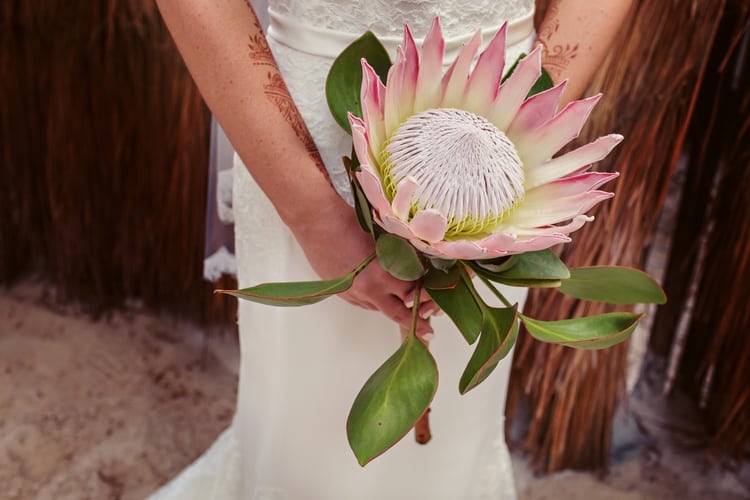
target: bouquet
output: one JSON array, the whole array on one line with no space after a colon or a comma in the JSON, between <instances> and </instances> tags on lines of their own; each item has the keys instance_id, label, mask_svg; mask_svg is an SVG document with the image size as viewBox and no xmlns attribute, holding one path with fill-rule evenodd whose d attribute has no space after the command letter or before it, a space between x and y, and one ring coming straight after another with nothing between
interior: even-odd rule
<instances>
[{"instance_id":1,"label":"bouquet","mask_svg":"<svg viewBox=\"0 0 750 500\"><path fill-rule=\"evenodd\" d=\"M303 306L348 290L358 274L375 258L394 277L415 283L414 320L399 349L368 379L354 401L347 422L347 437L358 462L364 466L400 440L426 413L437 388L438 368L426 342L414 335L421 293L427 293L454 323L468 344L477 344L458 383L462 394L484 381L514 344L521 322L534 338L581 349L601 349L626 340L642 316L624 311L557 321L540 321L521 314L498 290L496 283L519 287L548 287L572 297L616 304L663 303L666 299L659 285L644 272L624 267L590 267L569 269L549 248L571 241L570 234L594 219L585 212L614 194L597 189L618 174L587 171L592 163L603 159L623 138L615 133L556 157L552 156L577 136L601 95L570 103L558 113L557 108L566 83L554 86L542 68L539 48L515 62L505 75L505 25L501 28L474 63L481 41L480 32L464 45L447 71L443 73L444 40L437 17L419 50L407 25L395 65L375 36L368 32L349 46L333 63L325 89L334 119L353 136L353 154L344 160L350 176L358 221L375 240L375 253L346 275L336 279L310 282L270 283L228 292L243 299L279 306ZM481 280L504 306L489 306L475 289L474 280Z\"/></svg>"}]
</instances>

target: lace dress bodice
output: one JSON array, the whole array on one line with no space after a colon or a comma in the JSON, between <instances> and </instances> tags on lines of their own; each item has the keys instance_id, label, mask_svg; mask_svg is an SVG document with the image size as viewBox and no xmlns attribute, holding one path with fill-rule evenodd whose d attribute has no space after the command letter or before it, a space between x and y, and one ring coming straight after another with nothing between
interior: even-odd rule
<instances>
[{"instance_id":1,"label":"lace dress bodice","mask_svg":"<svg viewBox=\"0 0 750 500\"><path fill-rule=\"evenodd\" d=\"M361 33L369 29L381 36L402 36L404 21L408 22L415 36L423 36L429 28L433 15L440 16L445 37L460 36L491 24L498 26L506 20L510 21L523 17L534 9L534 0L474 0L470 1L448 0L336 0L321 2L305 0L270 0L270 9L280 14L305 21L310 24L329 29ZM432 15L425 15L426 11Z\"/></svg>"}]
</instances>

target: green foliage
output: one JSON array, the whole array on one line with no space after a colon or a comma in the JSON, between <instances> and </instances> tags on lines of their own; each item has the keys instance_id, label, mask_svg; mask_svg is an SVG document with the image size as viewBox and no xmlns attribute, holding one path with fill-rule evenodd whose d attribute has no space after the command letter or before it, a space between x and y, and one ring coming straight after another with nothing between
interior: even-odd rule
<instances>
[{"instance_id":1,"label":"green foliage","mask_svg":"<svg viewBox=\"0 0 750 500\"><path fill-rule=\"evenodd\" d=\"M478 338L484 323L482 311L473 294L464 280L458 280L454 288L444 289L432 289L428 288L427 292L432 299L454 323L469 344L473 344Z\"/></svg>"},{"instance_id":2,"label":"green foliage","mask_svg":"<svg viewBox=\"0 0 750 500\"><path fill-rule=\"evenodd\" d=\"M403 239L388 233L384 233L378 236L376 243L376 252L380 265L393 276L404 281L414 281L424 276L426 270L416 250L410 243Z\"/></svg>"},{"instance_id":3,"label":"green foliage","mask_svg":"<svg viewBox=\"0 0 750 500\"><path fill-rule=\"evenodd\" d=\"M521 319L530 334L537 340L559 344L580 349L599 349L608 347L624 341L632 334L643 315L621 312L614 312L589 317L552 321L543 321L534 319L521 315Z\"/></svg>"},{"instance_id":4,"label":"green foliage","mask_svg":"<svg viewBox=\"0 0 750 500\"><path fill-rule=\"evenodd\" d=\"M644 272L633 268L598 266L570 269L571 277L563 282L558 290L562 293L576 298L614 304L626 304L649 303L662 304L666 303L666 295L658 283L650 276Z\"/></svg>"},{"instance_id":5,"label":"green foliage","mask_svg":"<svg viewBox=\"0 0 750 500\"><path fill-rule=\"evenodd\" d=\"M219 290L219 292L234 296L238 298L267 305L292 307L313 304L333 295L344 292L351 287L355 274L351 273L341 277L331 280L276 283L267 283L239 290Z\"/></svg>"},{"instance_id":6,"label":"green foliage","mask_svg":"<svg viewBox=\"0 0 750 500\"><path fill-rule=\"evenodd\" d=\"M438 375L436 363L426 346L414 335L409 335L401 346L366 382L355 399L347 421L347 434L350 445L360 465L364 466L399 441L414 425L429 406L437 389Z\"/></svg>"},{"instance_id":7,"label":"green foliage","mask_svg":"<svg viewBox=\"0 0 750 500\"><path fill-rule=\"evenodd\" d=\"M364 57L380 77L382 81L386 81L388 70L391 65L390 58L386 50L374 34L368 31L361 37L350 44L333 62L326 81L326 96L330 110L335 120L347 133L351 134L351 130L347 115L350 111L354 116L362 117L361 104L361 91L362 77L361 61Z\"/></svg>"},{"instance_id":8,"label":"green foliage","mask_svg":"<svg viewBox=\"0 0 750 500\"><path fill-rule=\"evenodd\" d=\"M497 365L509 352L515 342L518 332L517 307L497 308L486 306L483 310L483 317L482 330L476 347L461 377L459 384L459 393L464 394L475 387L487 378Z\"/></svg>"},{"instance_id":9,"label":"green foliage","mask_svg":"<svg viewBox=\"0 0 750 500\"><path fill-rule=\"evenodd\" d=\"M540 250L511 256L508 260L498 265L487 264L480 261L467 262L471 269L480 276L495 282L511 286L528 287L557 287L561 285L561 281L570 277L570 273L564 263L550 250Z\"/></svg>"}]
</instances>

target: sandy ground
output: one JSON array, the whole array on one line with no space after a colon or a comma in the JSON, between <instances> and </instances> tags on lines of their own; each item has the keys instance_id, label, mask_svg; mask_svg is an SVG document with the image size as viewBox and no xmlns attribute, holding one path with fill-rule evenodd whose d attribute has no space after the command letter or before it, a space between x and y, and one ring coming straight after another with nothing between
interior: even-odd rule
<instances>
[{"instance_id":1,"label":"sandy ground","mask_svg":"<svg viewBox=\"0 0 750 500\"><path fill-rule=\"evenodd\" d=\"M231 420L236 385L237 348L230 339L210 338L193 325L138 312L116 313L96 321L69 308L55 307L40 287L26 284L0 293L0 495L0 500L53 499L141 499L199 455ZM676 439L676 428L682 435L691 424L664 414L668 411L647 388L632 403L629 421L637 423L638 431L625 431L608 477L603 478L579 472L564 472L541 478L534 477L523 457L514 456L520 500L565 499L681 499L750 499L750 468L737 466L729 472L707 464L695 440Z\"/></svg>"}]
</instances>

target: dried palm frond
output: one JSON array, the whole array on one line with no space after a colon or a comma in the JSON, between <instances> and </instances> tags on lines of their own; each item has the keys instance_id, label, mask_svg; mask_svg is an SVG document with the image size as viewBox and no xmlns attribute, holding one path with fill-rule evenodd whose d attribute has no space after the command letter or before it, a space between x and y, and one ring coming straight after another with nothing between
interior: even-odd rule
<instances>
[{"instance_id":1,"label":"dried palm frond","mask_svg":"<svg viewBox=\"0 0 750 500\"><path fill-rule=\"evenodd\" d=\"M618 196L597 211L598 221L584 230L565 251L564 260L571 266L606 264L643 266L644 255L650 241L672 170L680 153L710 47L725 3L706 0L692 2L691 8L660 0L643 0L634 4L629 23L590 90L604 92L605 97L586 130L587 137L593 137L605 130L615 130L626 136L626 141L600 166L601 170L618 170L622 174L615 187ZM516 348L507 413L513 420L515 408L525 400L533 410L522 445L532 452L535 470L545 472L569 468L605 469L608 460L613 417L624 388L627 346L623 345L605 351L587 352L541 344L523 335ZM543 291L532 293L527 308L531 316L553 319L607 312L611 306L574 301Z\"/></svg>"},{"instance_id":2,"label":"dried palm frond","mask_svg":"<svg viewBox=\"0 0 750 500\"><path fill-rule=\"evenodd\" d=\"M142 299L149 306L201 317L214 306L210 286L201 280L208 153L208 113L160 18L154 3L146 0L89 2L24 2L11 0L0 5L0 90L6 107L0 115L0 214L0 283L8 283L32 272L50 278L61 300L76 300L99 311L122 304L126 298Z\"/></svg>"}]
</instances>

